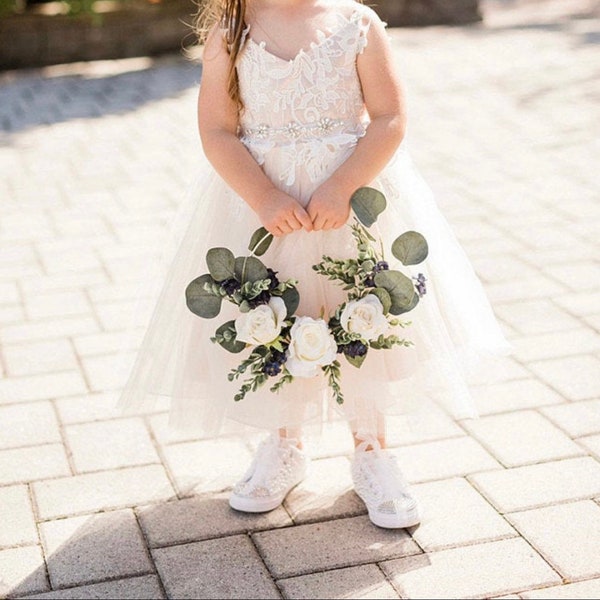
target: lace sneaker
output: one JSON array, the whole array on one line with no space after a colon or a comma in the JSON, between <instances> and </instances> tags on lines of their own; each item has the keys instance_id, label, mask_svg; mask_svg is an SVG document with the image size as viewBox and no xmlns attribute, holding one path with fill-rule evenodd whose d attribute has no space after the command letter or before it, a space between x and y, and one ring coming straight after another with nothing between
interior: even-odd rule
<instances>
[{"instance_id":1,"label":"lace sneaker","mask_svg":"<svg viewBox=\"0 0 600 600\"><path fill-rule=\"evenodd\" d=\"M298 484L305 478L310 460L306 454L296 447L296 441L273 435L260 444L253 460L246 474L235 486L228 502L232 508L245 512L266 512L274 509L280 505L290 490Z\"/></svg>"},{"instance_id":2,"label":"lace sneaker","mask_svg":"<svg viewBox=\"0 0 600 600\"><path fill-rule=\"evenodd\" d=\"M405 528L418 524L421 519L421 510L398 466L395 456L382 449L376 440L362 443L356 450L351 468L351 472L356 492L366 505L370 520L376 525L383 528ZM368 444L372 445L374 450L366 451L364 447Z\"/></svg>"}]
</instances>

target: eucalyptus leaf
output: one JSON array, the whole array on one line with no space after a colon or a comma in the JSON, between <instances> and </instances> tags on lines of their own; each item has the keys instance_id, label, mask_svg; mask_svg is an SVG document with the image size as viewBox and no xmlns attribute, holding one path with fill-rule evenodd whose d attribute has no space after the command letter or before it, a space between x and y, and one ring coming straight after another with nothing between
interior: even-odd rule
<instances>
[{"instance_id":1,"label":"eucalyptus leaf","mask_svg":"<svg viewBox=\"0 0 600 600\"><path fill-rule=\"evenodd\" d=\"M207 265L211 276L218 282L233 278L235 273L234 272L235 259L233 254L228 248L212 248L207 252L206 259Z\"/></svg>"},{"instance_id":2,"label":"eucalyptus leaf","mask_svg":"<svg viewBox=\"0 0 600 600\"><path fill-rule=\"evenodd\" d=\"M265 227L262 227L255 231L251 238L248 248L254 255L258 256L262 256L268 249L274 238L272 234L267 231Z\"/></svg>"},{"instance_id":3,"label":"eucalyptus leaf","mask_svg":"<svg viewBox=\"0 0 600 600\"><path fill-rule=\"evenodd\" d=\"M366 353L361 356L357 356L353 357L346 355L345 356L348 362L352 365L357 368L360 368L366 358L367 354Z\"/></svg>"},{"instance_id":4,"label":"eucalyptus leaf","mask_svg":"<svg viewBox=\"0 0 600 600\"><path fill-rule=\"evenodd\" d=\"M252 256L240 257L235 258L234 267L235 278L242 283L249 282L253 282L268 278L268 271L264 264L257 258Z\"/></svg>"},{"instance_id":5,"label":"eucalyptus leaf","mask_svg":"<svg viewBox=\"0 0 600 600\"><path fill-rule=\"evenodd\" d=\"M403 314L412 310L418 305L420 299L418 294L416 293L415 292L412 302L407 306L400 309L399 312L394 313L392 314L398 315Z\"/></svg>"},{"instance_id":6,"label":"eucalyptus leaf","mask_svg":"<svg viewBox=\"0 0 600 600\"><path fill-rule=\"evenodd\" d=\"M385 288L381 287L376 287L371 290L370 293L376 296L380 301L383 307L383 313L388 314L392 305L392 300L389 292Z\"/></svg>"},{"instance_id":7,"label":"eucalyptus leaf","mask_svg":"<svg viewBox=\"0 0 600 600\"><path fill-rule=\"evenodd\" d=\"M375 223L378 217L385 209L387 205L386 199L383 193L371 187L361 187L356 190L351 197L351 206L357 218L365 227L369 227Z\"/></svg>"},{"instance_id":8,"label":"eucalyptus leaf","mask_svg":"<svg viewBox=\"0 0 600 600\"><path fill-rule=\"evenodd\" d=\"M186 288L185 293L187 306L191 312L200 317L209 319L217 316L220 312L222 300L220 296L215 296L212 292L205 290L206 283L215 284L213 277L209 274L205 274L191 281Z\"/></svg>"},{"instance_id":9,"label":"eucalyptus leaf","mask_svg":"<svg viewBox=\"0 0 600 600\"><path fill-rule=\"evenodd\" d=\"M300 298L299 291L295 288L287 288L281 296L285 304L287 311L287 318L290 318L295 312L299 306Z\"/></svg>"},{"instance_id":10,"label":"eucalyptus leaf","mask_svg":"<svg viewBox=\"0 0 600 600\"><path fill-rule=\"evenodd\" d=\"M413 282L401 272L393 270L377 272L373 280L377 287L383 288L389 293L392 303L389 312L394 315L397 315L407 311L414 301L415 291Z\"/></svg>"},{"instance_id":11,"label":"eucalyptus leaf","mask_svg":"<svg viewBox=\"0 0 600 600\"><path fill-rule=\"evenodd\" d=\"M418 232L414 231L407 231L399 236L392 244L392 254L406 266L419 264L425 260L428 254L428 245L424 236Z\"/></svg>"},{"instance_id":12,"label":"eucalyptus leaf","mask_svg":"<svg viewBox=\"0 0 600 600\"><path fill-rule=\"evenodd\" d=\"M237 333L235 327L235 321L231 320L220 326L216 331L216 335L218 342L223 348L232 353L238 353L242 351L246 348L246 343L238 341L236 338Z\"/></svg>"}]
</instances>

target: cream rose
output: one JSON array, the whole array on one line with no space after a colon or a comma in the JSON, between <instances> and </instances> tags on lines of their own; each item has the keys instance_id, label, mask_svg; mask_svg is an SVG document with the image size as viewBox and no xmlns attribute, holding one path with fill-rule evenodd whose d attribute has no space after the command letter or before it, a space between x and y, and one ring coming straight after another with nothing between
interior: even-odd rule
<instances>
[{"instance_id":1,"label":"cream rose","mask_svg":"<svg viewBox=\"0 0 600 600\"><path fill-rule=\"evenodd\" d=\"M378 298L374 294L370 294L358 300L350 301L343 310L340 318L340 322L343 329L349 333L359 334L365 340L375 340L381 335L386 333L390 327L386 317L383 313L383 306Z\"/></svg>"},{"instance_id":2,"label":"cream rose","mask_svg":"<svg viewBox=\"0 0 600 600\"><path fill-rule=\"evenodd\" d=\"M336 360L337 344L329 330L326 322L322 319L315 320L309 317L297 317L291 329L291 340L288 350L288 357L286 363L286 367L290 374L296 377L312 377L318 374L321 367L328 365Z\"/></svg>"},{"instance_id":3,"label":"cream rose","mask_svg":"<svg viewBox=\"0 0 600 600\"><path fill-rule=\"evenodd\" d=\"M267 304L260 305L246 313L242 313L235 321L236 336L237 340L243 342L253 345L259 345L268 344L274 341L279 335L286 317L287 311L284 301L279 297L272 297Z\"/></svg>"}]
</instances>

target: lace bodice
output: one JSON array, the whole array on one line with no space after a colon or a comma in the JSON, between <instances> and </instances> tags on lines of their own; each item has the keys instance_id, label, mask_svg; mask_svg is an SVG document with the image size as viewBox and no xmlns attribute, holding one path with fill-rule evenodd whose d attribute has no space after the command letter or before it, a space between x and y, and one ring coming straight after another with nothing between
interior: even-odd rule
<instances>
[{"instance_id":1,"label":"lace bodice","mask_svg":"<svg viewBox=\"0 0 600 600\"><path fill-rule=\"evenodd\" d=\"M301 168L312 183L323 178L339 160L365 132L368 121L356 65L357 56L366 48L368 28L375 13L367 7L358 4L349 17L341 12L336 13L336 23L327 32L319 31L317 40L288 60L282 59L267 50L264 42L254 42L249 27L246 31L245 45L237 66L241 95L244 106L240 122L240 138L259 163L264 165L274 153L277 157L277 173L272 174L287 186L294 186Z\"/></svg>"}]
</instances>

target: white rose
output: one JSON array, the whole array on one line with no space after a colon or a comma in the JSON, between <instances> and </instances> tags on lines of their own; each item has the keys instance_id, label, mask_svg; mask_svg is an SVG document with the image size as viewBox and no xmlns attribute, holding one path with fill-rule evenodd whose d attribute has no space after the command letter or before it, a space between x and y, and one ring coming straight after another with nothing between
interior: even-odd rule
<instances>
[{"instance_id":1,"label":"white rose","mask_svg":"<svg viewBox=\"0 0 600 600\"><path fill-rule=\"evenodd\" d=\"M291 341L288 350L288 357L286 363L286 367L290 374L296 377L312 377L317 375L321 367L328 365L336 360L337 344L328 327L327 323L322 319L315 320L309 317L297 317L290 333Z\"/></svg>"},{"instance_id":2,"label":"white rose","mask_svg":"<svg viewBox=\"0 0 600 600\"><path fill-rule=\"evenodd\" d=\"M369 294L358 300L350 301L343 310L340 318L340 322L343 329L349 333L354 333L358 334L365 340L375 340L381 335L386 333L390 327L387 319L383 312L383 306L378 298L374 294Z\"/></svg>"},{"instance_id":3,"label":"white rose","mask_svg":"<svg viewBox=\"0 0 600 600\"><path fill-rule=\"evenodd\" d=\"M235 321L236 336L237 340L243 342L253 345L259 345L268 344L274 341L279 335L286 317L287 311L284 301L279 297L272 297L267 304L260 305L246 313L242 313Z\"/></svg>"}]
</instances>

